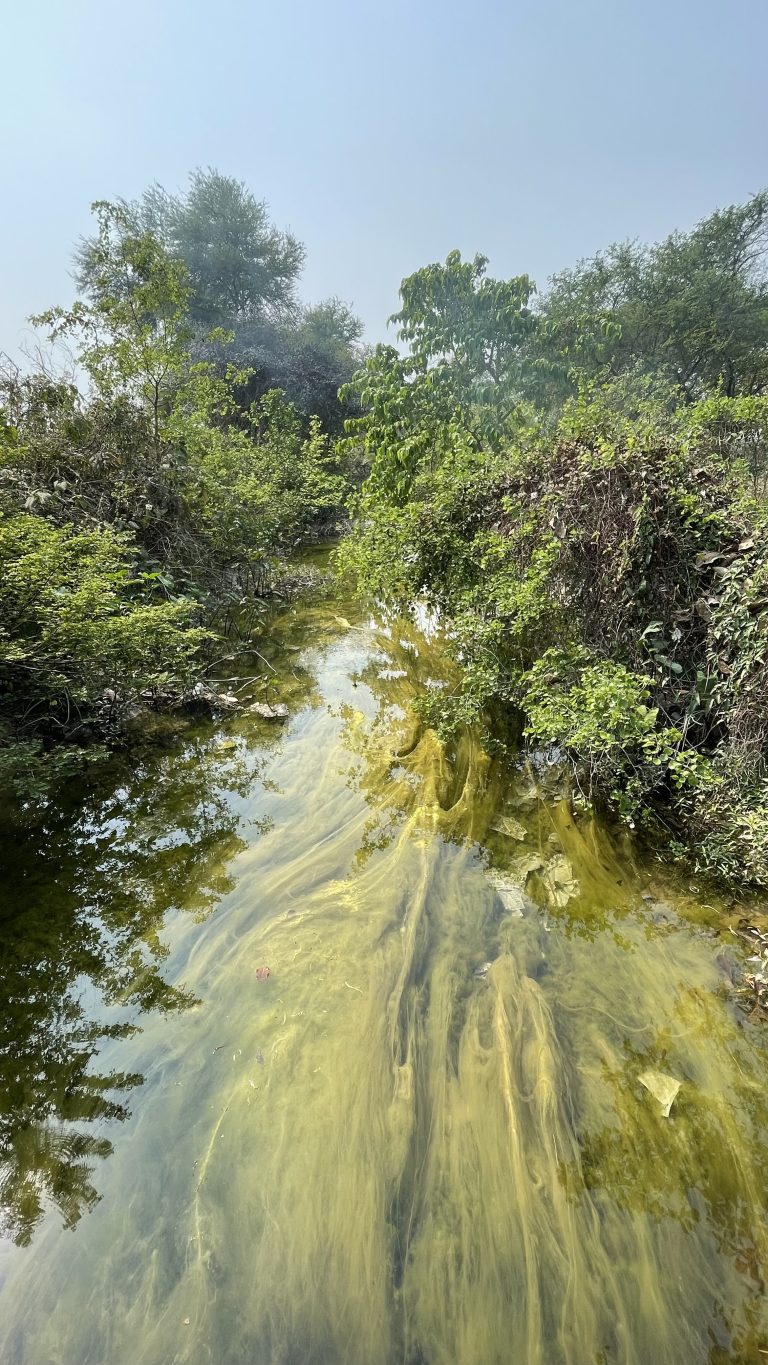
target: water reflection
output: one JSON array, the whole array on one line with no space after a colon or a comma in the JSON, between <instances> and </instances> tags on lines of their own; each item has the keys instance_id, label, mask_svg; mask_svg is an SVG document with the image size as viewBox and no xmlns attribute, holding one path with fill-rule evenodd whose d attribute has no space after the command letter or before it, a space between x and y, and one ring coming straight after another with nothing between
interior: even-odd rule
<instances>
[{"instance_id":1,"label":"water reflection","mask_svg":"<svg viewBox=\"0 0 768 1365\"><path fill-rule=\"evenodd\" d=\"M181 911L202 920L235 885L230 865L269 824L268 820L242 822L242 804L258 781L266 759L280 743L280 730L238 716L225 728L168 719L157 721L165 732L165 752L154 745L115 765L113 780L103 774L95 790L82 781L28 828L2 830L3 881L0 887L0 1233L20 1246L28 1244L47 1207L54 1206L68 1229L99 1201L96 1166L113 1152L114 1124L131 1117L130 1093L145 1080L140 1072L101 1067L98 1056L106 1041L127 1039L141 1030L140 1017L147 1012L169 1014L192 1008L198 997L182 983L171 984L162 973L168 950L163 931L170 913ZM294 705L317 704L314 675L287 655L279 628L265 661L239 654L240 667L245 676L265 662L269 671L249 690L259 698L266 683ZM302 636L312 636L312 622L304 621ZM274 670L283 661L284 678Z\"/></svg>"},{"instance_id":2,"label":"water reflection","mask_svg":"<svg viewBox=\"0 0 768 1365\"><path fill-rule=\"evenodd\" d=\"M0 1051L0 1194L3 1232L21 1244L29 1241L49 1199L70 1228L98 1199L93 1177L95 1164L113 1151L102 1121L123 1121L129 1114L128 1093L143 1081L142 1074L100 1069L92 1064L104 1040L129 1037L139 1027L137 1020L143 1010L177 1011L194 1004L194 994L163 979L163 925L168 911L179 906L203 915L232 884L225 868L243 843L236 833L237 819L225 796L242 785L244 774L233 769L225 776L211 746L201 739L160 762L139 763L107 799L82 791L77 806L49 813L43 827L29 830L26 838L4 845L4 880L1 898L0 1003L3 1036ZM98 1134L84 1126L99 1123Z\"/></svg>"}]
</instances>

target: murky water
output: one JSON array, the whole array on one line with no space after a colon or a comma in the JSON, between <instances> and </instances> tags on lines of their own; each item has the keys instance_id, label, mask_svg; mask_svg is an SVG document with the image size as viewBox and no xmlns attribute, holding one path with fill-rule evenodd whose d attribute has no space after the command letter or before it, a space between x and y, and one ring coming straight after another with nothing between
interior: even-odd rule
<instances>
[{"instance_id":1,"label":"murky water","mask_svg":"<svg viewBox=\"0 0 768 1365\"><path fill-rule=\"evenodd\" d=\"M467 738L449 755L408 713L413 693L447 676L439 645L405 622L388 629L330 601L292 609L276 622L264 677L292 714L284 728L245 713L219 727L201 726L122 777L117 792L77 794L76 809L50 818L36 850L6 850L0 1139L2 1153L1 1360L16 1365L246 1365L690 1365L767 1360L768 1081L766 1039L729 996L718 909L664 883L658 865L641 866L590 818L575 819L529 772L505 773ZM681 1082L666 1118L654 1073Z\"/></svg>"}]
</instances>

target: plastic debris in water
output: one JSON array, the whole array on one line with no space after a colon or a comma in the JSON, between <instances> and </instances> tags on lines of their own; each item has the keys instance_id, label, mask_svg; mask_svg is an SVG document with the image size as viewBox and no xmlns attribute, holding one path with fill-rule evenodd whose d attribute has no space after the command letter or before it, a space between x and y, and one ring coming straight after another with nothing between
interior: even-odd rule
<instances>
[{"instance_id":1,"label":"plastic debris in water","mask_svg":"<svg viewBox=\"0 0 768 1365\"><path fill-rule=\"evenodd\" d=\"M260 981L265 981L270 975L270 967L265 965L259 967L256 971L256 978Z\"/></svg>"},{"instance_id":2,"label":"plastic debris in water","mask_svg":"<svg viewBox=\"0 0 768 1365\"><path fill-rule=\"evenodd\" d=\"M526 899L520 887L513 882L496 873L490 873L489 879L505 910L514 917L522 919L526 903Z\"/></svg>"},{"instance_id":3,"label":"plastic debris in water","mask_svg":"<svg viewBox=\"0 0 768 1365\"><path fill-rule=\"evenodd\" d=\"M518 820L509 815L499 817L498 820L490 827L496 832L520 842L524 842L528 836L524 826Z\"/></svg>"},{"instance_id":4,"label":"plastic debris in water","mask_svg":"<svg viewBox=\"0 0 768 1365\"><path fill-rule=\"evenodd\" d=\"M661 1113L663 1117L668 1117L673 1103L681 1086L681 1082L666 1074L653 1070L647 1070L640 1074L638 1078L641 1084L651 1093L661 1106Z\"/></svg>"},{"instance_id":5,"label":"plastic debris in water","mask_svg":"<svg viewBox=\"0 0 768 1365\"><path fill-rule=\"evenodd\" d=\"M264 719L268 720L285 721L288 717L288 707L283 703L271 703L256 702L249 707L249 711Z\"/></svg>"}]
</instances>

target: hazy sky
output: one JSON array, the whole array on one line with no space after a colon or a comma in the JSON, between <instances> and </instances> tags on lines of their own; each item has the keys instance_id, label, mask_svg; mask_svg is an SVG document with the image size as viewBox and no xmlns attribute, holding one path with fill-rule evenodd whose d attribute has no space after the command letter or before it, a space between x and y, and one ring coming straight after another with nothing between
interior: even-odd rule
<instances>
[{"instance_id":1,"label":"hazy sky","mask_svg":"<svg viewBox=\"0 0 768 1365\"><path fill-rule=\"evenodd\" d=\"M650 240L692 223L716 206L741 200L768 182L768 0L457 0L369 3L365 0L223 0L204 4L199 0L6 0L2 21L0 258L4 277L0 305L0 349L16 351L28 313L71 298L70 261L73 244L88 227L92 199L137 195L152 179L178 189L194 165L211 165L245 180L281 227L290 227L308 247L302 294L309 301L335 293L355 305L372 340L383 336L402 275L459 247L464 254L486 253L497 276L527 271L542 285L551 272L627 235Z\"/></svg>"}]
</instances>

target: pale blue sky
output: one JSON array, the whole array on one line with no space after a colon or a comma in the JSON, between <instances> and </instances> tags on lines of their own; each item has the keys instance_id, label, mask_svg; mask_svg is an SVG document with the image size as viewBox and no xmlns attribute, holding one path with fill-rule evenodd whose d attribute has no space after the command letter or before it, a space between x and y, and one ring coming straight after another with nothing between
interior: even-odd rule
<instances>
[{"instance_id":1,"label":"pale blue sky","mask_svg":"<svg viewBox=\"0 0 768 1365\"><path fill-rule=\"evenodd\" d=\"M402 275L457 248L489 255L494 275L528 272L537 280L610 242L630 235L650 240L692 223L716 206L743 199L768 182L768 0L496 0L369 3L247 0L134 0L128 5L103 0L6 0L2 22L0 259L4 278L0 304L0 349L16 351L28 313L71 298L70 256L78 236L88 229L91 199L136 195L152 179L178 189L194 165L211 165L242 178L306 244L308 257L301 293L310 300L336 293L356 306L373 341L383 336Z\"/></svg>"}]
</instances>

